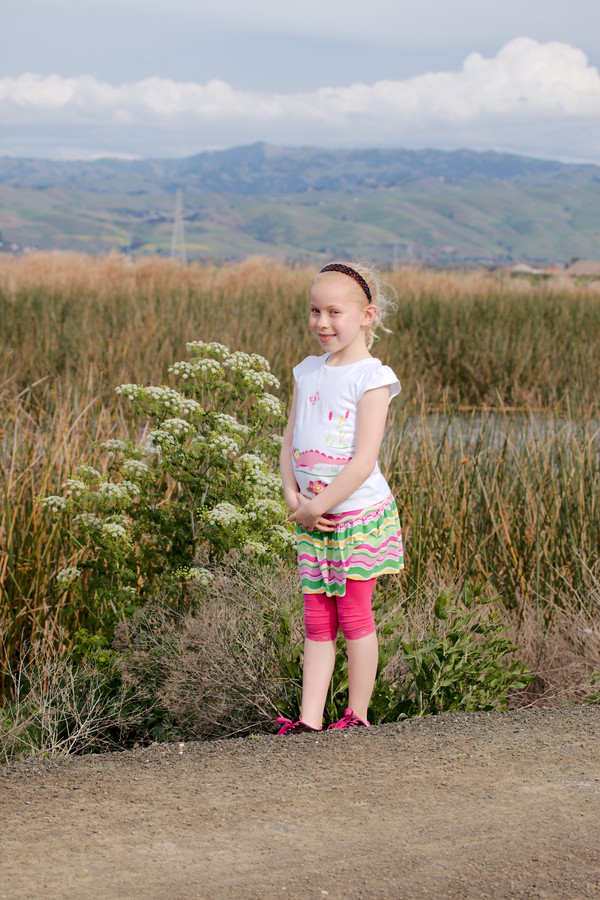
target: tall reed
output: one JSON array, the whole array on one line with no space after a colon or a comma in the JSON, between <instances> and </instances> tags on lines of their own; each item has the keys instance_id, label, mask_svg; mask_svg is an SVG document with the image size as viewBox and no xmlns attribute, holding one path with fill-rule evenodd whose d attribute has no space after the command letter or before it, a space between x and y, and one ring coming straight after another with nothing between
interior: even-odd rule
<instances>
[{"instance_id":1,"label":"tall reed","mask_svg":"<svg viewBox=\"0 0 600 900\"><path fill-rule=\"evenodd\" d=\"M375 351L397 371L404 385L403 404L390 425L383 463L401 507L408 543L406 582L408 591L434 574L488 579L524 621L574 602L585 616L591 584L599 584L600 482L598 398L600 394L600 295L594 287L556 281L534 285L487 273L441 273L406 270L390 275L399 290L399 312ZM122 382L158 382L166 379L169 364L184 357L186 340L214 340L268 357L289 396L292 366L305 355L316 352L304 321L313 271L255 259L233 266L191 266L183 271L165 260L89 259L71 254L0 259L0 626L11 663L18 661L21 645L43 636L48 646L86 622L86 610L73 605L67 593L57 593L53 577L58 569L76 563L78 547L54 526L35 498L57 491L79 463L95 463L93 442L122 434L134 425L130 409L115 398L114 387Z\"/></svg>"},{"instance_id":2,"label":"tall reed","mask_svg":"<svg viewBox=\"0 0 600 900\"><path fill-rule=\"evenodd\" d=\"M290 390L292 365L315 349L306 325L306 311L313 270L274 264L262 258L224 267L193 265L183 270L166 260L152 259L132 262L117 256L93 259L73 255L38 256L0 259L0 372L21 390L44 376L76 385L91 366L104 375L103 397L108 398L117 382L164 378L168 365L183 354L185 342L194 339L216 340L235 348L267 356L286 391ZM399 292L398 313L375 351L399 372L408 398L417 397L431 407L446 402L468 407L478 406L551 408L569 396L572 410L597 408L600 391L600 292L592 285L578 285L567 279L555 279L534 284L492 273L460 273L405 270L388 275Z\"/></svg>"},{"instance_id":3,"label":"tall reed","mask_svg":"<svg viewBox=\"0 0 600 900\"><path fill-rule=\"evenodd\" d=\"M382 459L403 512L407 538L407 572L409 585L417 586L433 574L488 581L501 594L506 605L522 613L526 605L544 611L578 597L585 610L585 597L597 594L600 566L598 556L600 536L600 421L507 414L486 411L457 416L447 409L434 414L405 412L392 420Z\"/></svg>"},{"instance_id":4,"label":"tall reed","mask_svg":"<svg viewBox=\"0 0 600 900\"><path fill-rule=\"evenodd\" d=\"M38 502L39 498L60 491L60 486L81 462L95 462L94 442L127 428L125 418L118 408L105 408L100 401L97 385L91 377L78 391L68 390L62 395L48 396L52 391L46 382L12 399L6 397L10 386L0 386L2 413L0 436L0 696L3 688L7 661L14 667L23 646L36 642L49 653L63 634L70 634L86 621L86 610L74 605L68 593L57 589L53 576L62 568L76 564L80 550L68 534L56 525Z\"/></svg>"}]
</instances>

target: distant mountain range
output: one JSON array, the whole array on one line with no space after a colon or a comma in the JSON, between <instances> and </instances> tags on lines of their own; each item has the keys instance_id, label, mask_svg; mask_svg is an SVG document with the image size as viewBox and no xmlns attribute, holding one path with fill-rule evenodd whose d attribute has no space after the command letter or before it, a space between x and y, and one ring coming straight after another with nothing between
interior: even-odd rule
<instances>
[{"instance_id":1,"label":"distant mountain range","mask_svg":"<svg viewBox=\"0 0 600 900\"><path fill-rule=\"evenodd\" d=\"M0 159L0 251L13 252L26 248L78 250L100 254L114 248L135 254L170 253L176 191L181 189L188 258L235 259L259 252L280 259L320 259L356 255L389 262L422 260L442 264L496 264L519 260L535 262L565 262L574 257L600 258L600 166L566 164L494 152L451 151L283 149L262 144L204 153L177 160L157 160L73 162L9 158Z\"/></svg>"}]
</instances>

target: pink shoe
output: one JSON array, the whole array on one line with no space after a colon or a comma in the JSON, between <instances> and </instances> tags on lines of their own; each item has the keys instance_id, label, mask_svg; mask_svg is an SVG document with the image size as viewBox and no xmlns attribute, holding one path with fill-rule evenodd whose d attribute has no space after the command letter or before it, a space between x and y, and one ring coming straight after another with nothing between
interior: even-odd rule
<instances>
[{"instance_id":1,"label":"pink shoe","mask_svg":"<svg viewBox=\"0 0 600 900\"><path fill-rule=\"evenodd\" d=\"M328 726L328 729L344 729L357 726L370 727L370 723L368 721L364 721L355 715L351 708L347 708L344 713L341 719L337 722Z\"/></svg>"},{"instance_id":2,"label":"pink shoe","mask_svg":"<svg viewBox=\"0 0 600 900\"><path fill-rule=\"evenodd\" d=\"M284 735L304 733L317 733L323 730L314 728L301 721L300 719L294 720L282 717L277 717L276 722L282 726L276 735Z\"/></svg>"}]
</instances>

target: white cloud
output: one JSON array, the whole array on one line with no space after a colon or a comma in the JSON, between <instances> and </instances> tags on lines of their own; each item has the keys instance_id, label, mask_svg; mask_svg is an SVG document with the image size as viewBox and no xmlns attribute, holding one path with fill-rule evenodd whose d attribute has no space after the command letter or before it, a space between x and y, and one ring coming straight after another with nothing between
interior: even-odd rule
<instances>
[{"instance_id":1,"label":"white cloud","mask_svg":"<svg viewBox=\"0 0 600 900\"><path fill-rule=\"evenodd\" d=\"M146 155L178 155L210 147L265 140L280 144L317 144L329 146L421 146L494 148L564 158L600 161L600 76L582 51L562 42L541 43L522 36L509 42L491 59L472 52L458 72L433 72L401 81L382 81L292 94L240 91L217 79L202 85L153 77L115 87L87 75L70 78L29 75L0 79L0 115L6 139L0 142L0 153L36 139L35 155L40 155L40 141L48 140L48 156L71 144L97 152L139 153Z\"/></svg>"}]
</instances>

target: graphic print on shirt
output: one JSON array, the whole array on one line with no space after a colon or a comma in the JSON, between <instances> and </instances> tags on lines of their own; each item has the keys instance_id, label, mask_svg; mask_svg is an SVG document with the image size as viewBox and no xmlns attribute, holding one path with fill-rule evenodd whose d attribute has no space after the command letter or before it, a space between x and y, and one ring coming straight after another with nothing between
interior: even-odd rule
<instances>
[{"instance_id":1,"label":"graphic print on shirt","mask_svg":"<svg viewBox=\"0 0 600 900\"><path fill-rule=\"evenodd\" d=\"M327 419L328 428L323 434L323 439L326 446L337 452L335 456L311 449L304 451L294 447L292 452L295 471L299 471L306 475L316 476L309 480L307 491L316 495L322 491L350 460L352 456L342 455L344 451L351 446L353 437L348 426L350 411L347 410L341 414L330 410ZM309 397L309 401L313 407L320 398L318 390L315 395ZM328 479L323 482L322 478Z\"/></svg>"},{"instance_id":2,"label":"graphic print on shirt","mask_svg":"<svg viewBox=\"0 0 600 900\"><path fill-rule=\"evenodd\" d=\"M329 431L325 433L324 438L326 445L331 446L337 449L343 449L349 446L352 440L352 436L348 434L347 422L349 417L350 411L346 410L344 414L339 416L330 410L328 418L330 425Z\"/></svg>"},{"instance_id":3,"label":"graphic print on shirt","mask_svg":"<svg viewBox=\"0 0 600 900\"><path fill-rule=\"evenodd\" d=\"M297 403L292 445L291 459L299 491L307 498L315 497L337 476L354 456L359 402L366 391L388 386L391 398L399 393L400 385L393 371L374 358L364 359L347 366L327 366L329 355L307 357L293 370L297 391ZM329 512L339 514L367 508L389 497L389 487L376 462L373 471L351 495L331 508Z\"/></svg>"}]
</instances>

